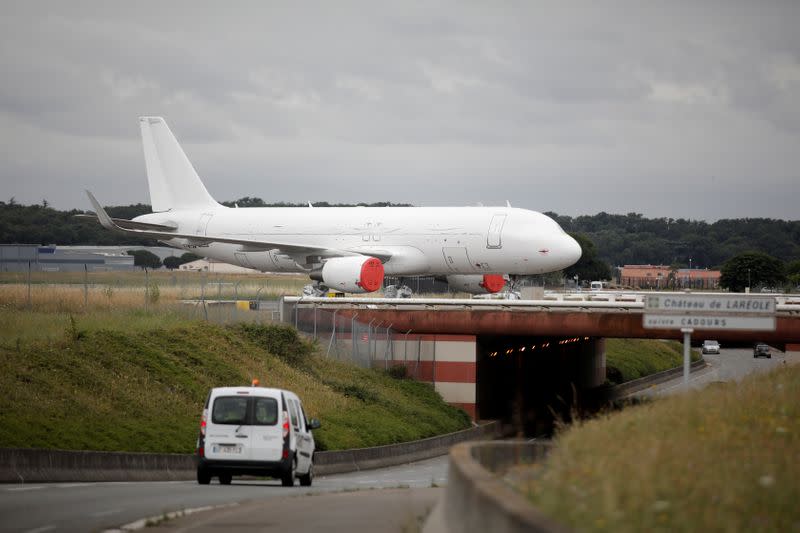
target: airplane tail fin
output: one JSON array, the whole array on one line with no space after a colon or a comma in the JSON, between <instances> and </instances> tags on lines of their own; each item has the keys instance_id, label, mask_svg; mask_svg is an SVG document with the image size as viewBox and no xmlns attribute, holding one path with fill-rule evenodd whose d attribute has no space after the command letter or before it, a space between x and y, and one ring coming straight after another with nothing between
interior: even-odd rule
<instances>
[{"instance_id":1,"label":"airplane tail fin","mask_svg":"<svg viewBox=\"0 0 800 533\"><path fill-rule=\"evenodd\" d=\"M215 208L220 206L210 195L184 152L163 118L159 117L140 117L140 123L151 203L154 212L191 208L199 209L206 208Z\"/></svg>"}]
</instances>

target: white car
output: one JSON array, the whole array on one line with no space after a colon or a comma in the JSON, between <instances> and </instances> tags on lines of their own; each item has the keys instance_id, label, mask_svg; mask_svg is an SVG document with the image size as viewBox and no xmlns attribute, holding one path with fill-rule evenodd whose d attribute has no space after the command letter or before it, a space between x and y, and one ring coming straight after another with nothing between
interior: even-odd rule
<instances>
[{"instance_id":1,"label":"white car","mask_svg":"<svg viewBox=\"0 0 800 533\"><path fill-rule=\"evenodd\" d=\"M715 340L704 340L702 347L702 354L720 354L720 344Z\"/></svg>"},{"instance_id":2,"label":"white car","mask_svg":"<svg viewBox=\"0 0 800 533\"><path fill-rule=\"evenodd\" d=\"M300 398L291 391L253 386L249 387L229 387L215 388L210 391L203 411L197 445L197 479L199 484L208 484L215 475L223 485L230 484L234 475L270 476L281 479L283 486L293 486L296 476L303 486L311 486L314 474L313 463L315 446L312 430L321 427L317 419L307 419Z\"/></svg>"}]
</instances>

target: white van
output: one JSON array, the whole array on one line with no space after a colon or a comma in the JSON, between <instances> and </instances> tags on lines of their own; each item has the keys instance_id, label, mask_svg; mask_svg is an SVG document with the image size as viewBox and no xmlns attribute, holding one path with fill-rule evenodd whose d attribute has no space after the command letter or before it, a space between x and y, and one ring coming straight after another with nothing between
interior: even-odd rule
<instances>
[{"instance_id":1,"label":"white van","mask_svg":"<svg viewBox=\"0 0 800 533\"><path fill-rule=\"evenodd\" d=\"M598 291L605 290L607 287L607 283L602 281L591 281L590 284L590 290L593 291Z\"/></svg>"},{"instance_id":2,"label":"white van","mask_svg":"<svg viewBox=\"0 0 800 533\"><path fill-rule=\"evenodd\" d=\"M295 393L285 390L252 386L254 387L225 387L212 389L206 401L202 416L197 444L197 479L199 484L208 484L215 475L223 485L230 484L234 475L253 475L280 478L283 486L293 486L295 477L299 478L301 485L310 486L313 480L313 464L315 445L312 430L321 427L317 419L307 419L300 400Z\"/></svg>"}]
</instances>

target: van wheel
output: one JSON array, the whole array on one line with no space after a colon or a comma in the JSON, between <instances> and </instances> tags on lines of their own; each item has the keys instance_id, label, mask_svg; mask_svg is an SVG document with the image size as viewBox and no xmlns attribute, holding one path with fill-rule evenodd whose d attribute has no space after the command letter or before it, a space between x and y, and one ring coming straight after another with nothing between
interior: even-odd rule
<instances>
[{"instance_id":1,"label":"van wheel","mask_svg":"<svg viewBox=\"0 0 800 533\"><path fill-rule=\"evenodd\" d=\"M210 483L212 475L208 471L204 469L198 468L197 473L197 478L198 484L205 485L211 484Z\"/></svg>"},{"instance_id":2,"label":"van wheel","mask_svg":"<svg viewBox=\"0 0 800 533\"><path fill-rule=\"evenodd\" d=\"M298 476L301 486L307 487L312 485L313 479L313 462L309 464L309 469L307 474Z\"/></svg>"},{"instance_id":3,"label":"van wheel","mask_svg":"<svg viewBox=\"0 0 800 533\"><path fill-rule=\"evenodd\" d=\"M290 487L294 486L294 481L296 473L297 460L295 456L292 461L291 469L283 474L281 478L282 486L286 487Z\"/></svg>"},{"instance_id":4,"label":"van wheel","mask_svg":"<svg viewBox=\"0 0 800 533\"><path fill-rule=\"evenodd\" d=\"M220 474L219 477L219 481L221 485L230 485L232 480L232 475L230 474Z\"/></svg>"}]
</instances>

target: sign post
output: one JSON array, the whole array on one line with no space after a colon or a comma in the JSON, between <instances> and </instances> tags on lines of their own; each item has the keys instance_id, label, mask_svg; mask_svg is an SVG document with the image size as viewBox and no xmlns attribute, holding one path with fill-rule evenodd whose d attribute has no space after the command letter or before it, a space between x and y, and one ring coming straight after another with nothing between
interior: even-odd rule
<instances>
[{"instance_id":1,"label":"sign post","mask_svg":"<svg viewBox=\"0 0 800 533\"><path fill-rule=\"evenodd\" d=\"M693 328L682 328L683 336L683 381L684 389L688 391L689 385L690 364L691 354L691 335L693 332Z\"/></svg>"},{"instance_id":2,"label":"sign post","mask_svg":"<svg viewBox=\"0 0 800 533\"><path fill-rule=\"evenodd\" d=\"M753 296L749 294L724 294L656 293L646 296L643 317L643 327L647 329L680 329L683 334L684 348L684 386L688 391L691 336L695 330L730 330L775 331L775 298L770 296Z\"/></svg>"}]
</instances>

